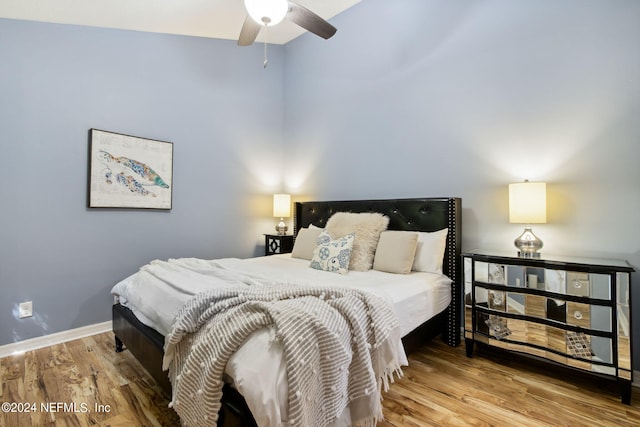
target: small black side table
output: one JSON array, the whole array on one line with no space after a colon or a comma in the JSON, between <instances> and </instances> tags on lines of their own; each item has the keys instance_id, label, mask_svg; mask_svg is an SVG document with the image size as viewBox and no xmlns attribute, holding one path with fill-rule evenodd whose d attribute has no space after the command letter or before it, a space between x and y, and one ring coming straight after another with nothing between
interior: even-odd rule
<instances>
[{"instance_id":1,"label":"small black side table","mask_svg":"<svg viewBox=\"0 0 640 427\"><path fill-rule=\"evenodd\" d=\"M265 255L283 254L292 252L293 247L294 243L294 235L288 235L265 234Z\"/></svg>"}]
</instances>

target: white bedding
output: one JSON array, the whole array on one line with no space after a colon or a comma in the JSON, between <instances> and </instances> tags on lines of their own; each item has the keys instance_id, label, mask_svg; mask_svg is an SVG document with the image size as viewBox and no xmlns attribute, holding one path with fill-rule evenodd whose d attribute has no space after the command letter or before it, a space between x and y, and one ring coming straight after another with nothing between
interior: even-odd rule
<instances>
[{"instance_id":1,"label":"white bedding","mask_svg":"<svg viewBox=\"0 0 640 427\"><path fill-rule=\"evenodd\" d=\"M143 267L136 273L115 285L112 290L117 302L131 309L139 320L164 335L170 331L172 322L178 309L197 293L217 287L228 287L229 283L206 273L214 269L224 269L227 273L226 279L236 280L235 270L255 278L257 284L262 279L279 282L318 286L341 286L369 291L391 302L399 319L402 337L446 308L451 300L451 280L445 276L433 273L413 272L406 275L387 273L372 270L365 272L350 271L346 276L309 268L309 261L292 257L286 254L259 258L207 260L187 258L166 261L155 261ZM272 340L272 331L264 329L254 333L233 356L227 365L225 372L245 399L259 426L286 425L288 388L281 346Z\"/></svg>"}]
</instances>

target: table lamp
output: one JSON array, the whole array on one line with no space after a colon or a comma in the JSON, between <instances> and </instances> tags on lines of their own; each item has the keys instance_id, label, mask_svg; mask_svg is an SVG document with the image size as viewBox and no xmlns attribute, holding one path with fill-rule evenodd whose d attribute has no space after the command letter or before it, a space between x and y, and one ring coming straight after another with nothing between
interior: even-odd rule
<instances>
[{"instance_id":1,"label":"table lamp","mask_svg":"<svg viewBox=\"0 0 640 427\"><path fill-rule=\"evenodd\" d=\"M527 224L522 234L513 241L518 250L518 256L524 258L540 258L539 250L543 247L543 242L532 232L532 228L530 224L539 223L546 223L546 183L542 182L530 182L527 180L521 183L509 184L509 219L510 223L516 223Z\"/></svg>"},{"instance_id":2,"label":"table lamp","mask_svg":"<svg viewBox=\"0 0 640 427\"><path fill-rule=\"evenodd\" d=\"M291 199L289 194L274 194L273 199L273 217L280 217L280 221L275 228L279 236L280 235L285 235L288 229L287 225L283 222L285 217L290 217L291 213Z\"/></svg>"}]
</instances>

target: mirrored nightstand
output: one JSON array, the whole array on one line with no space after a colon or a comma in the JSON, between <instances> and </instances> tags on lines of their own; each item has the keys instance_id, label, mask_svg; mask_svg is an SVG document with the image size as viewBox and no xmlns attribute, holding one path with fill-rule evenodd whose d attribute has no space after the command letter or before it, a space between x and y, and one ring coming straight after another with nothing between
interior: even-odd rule
<instances>
[{"instance_id":1,"label":"mirrored nightstand","mask_svg":"<svg viewBox=\"0 0 640 427\"><path fill-rule=\"evenodd\" d=\"M476 250L463 253L465 333L467 356L473 355L474 342L525 354L596 375L616 379L620 387L623 403L630 404L632 379L631 338L631 273L635 270L624 260L607 260L554 256L544 256L539 259L518 258L512 254Z\"/></svg>"}]
</instances>

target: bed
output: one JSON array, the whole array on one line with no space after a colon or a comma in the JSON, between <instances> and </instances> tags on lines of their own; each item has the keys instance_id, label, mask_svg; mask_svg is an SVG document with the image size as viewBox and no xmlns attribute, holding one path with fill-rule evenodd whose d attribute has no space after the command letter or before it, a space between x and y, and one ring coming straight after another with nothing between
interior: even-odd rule
<instances>
[{"instance_id":1,"label":"bed","mask_svg":"<svg viewBox=\"0 0 640 427\"><path fill-rule=\"evenodd\" d=\"M405 350L408 354L426 341L438 335L451 346L458 346L460 339L460 319L461 295L459 262L460 258L460 198L420 198L415 199L303 202L295 204L294 219L294 235L312 226L323 228L332 215L338 212L367 213L374 212L383 214L389 218L388 230L433 232L447 228L446 245L442 267L442 273L451 279L450 290L450 303L444 308L416 327L411 326L412 331L403 335L402 342ZM162 369L162 362L164 355L165 336L157 330L148 326L148 319L138 319L131 309L117 302L113 307L113 328L116 338L116 351L123 351L125 347L137 358L162 389L170 394L171 386L167 374ZM222 405L219 412L218 426L243 425L247 426L256 425L254 418L245 400L235 387L225 383L223 388Z\"/></svg>"}]
</instances>

